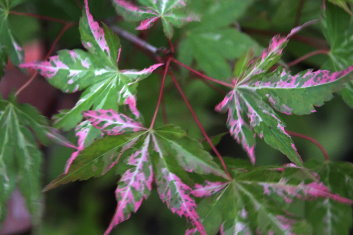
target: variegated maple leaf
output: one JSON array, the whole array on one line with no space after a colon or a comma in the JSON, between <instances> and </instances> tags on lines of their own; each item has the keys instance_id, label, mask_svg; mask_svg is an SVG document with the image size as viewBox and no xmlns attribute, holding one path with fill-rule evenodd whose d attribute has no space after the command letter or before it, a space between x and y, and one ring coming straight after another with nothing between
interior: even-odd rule
<instances>
[{"instance_id":1,"label":"variegated maple leaf","mask_svg":"<svg viewBox=\"0 0 353 235\"><path fill-rule=\"evenodd\" d=\"M301 169L288 167L278 170L269 168L255 169L249 168L244 173L244 169L234 175L234 180L228 183L220 182L208 182L204 185L196 185L193 195L202 197L214 194L213 196L205 199L201 202L198 211L202 222L205 226L207 234L217 234L218 230L222 234L230 235L237 234L302 234L307 232L304 226L304 231L300 230L305 223L303 216L297 215L290 211L290 205L297 200L305 200L310 209L315 207L322 200L329 200L333 203L348 208L352 205L353 201L349 199L333 193L321 182L308 182ZM320 226L315 229L313 234L320 234L321 228L326 226ZM198 232L194 229L189 229L186 234L195 234ZM313 221L315 216L311 216Z\"/></svg>"},{"instance_id":2,"label":"variegated maple leaf","mask_svg":"<svg viewBox=\"0 0 353 235\"><path fill-rule=\"evenodd\" d=\"M46 77L50 84L64 92L69 93L79 91L83 91L82 95L75 107L58 115L55 121L56 127L62 128L67 130L72 128L82 120L82 112L91 109L117 109L119 105L127 104L132 112L137 118L140 115L136 107L136 100L135 95L138 82L151 74L154 70L163 64L156 64L146 69L140 71L132 70L120 70L117 65L119 59L120 45L118 37L109 29L105 26L101 27L93 18L89 10L88 4L88 0L85 0L85 7L83 15L80 21L80 32L83 45L88 51L79 49L58 51L58 55L50 57L48 61L23 64L22 67L38 70L42 76Z\"/></svg>"},{"instance_id":3,"label":"variegated maple leaf","mask_svg":"<svg viewBox=\"0 0 353 235\"><path fill-rule=\"evenodd\" d=\"M114 216L105 234L109 234L115 226L128 219L139 209L142 203L149 195L152 188L152 182L155 181L161 199L173 213L186 218L192 223L201 234L206 234L202 224L196 211L196 203L192 196L192 189L182 180L187 177L185 172L192 172L204 175L213 175L224 178L228 177L213 160L209 153L202 149L202 145L187 137L185 132L178 127L166 126L152 130L147 129L140 123L128 117L113 110L84 111L85 118L94 126L109 136L97 141L85 149L78 149L69 160L65 174L61 175L47 186L46 191L59 185L78 180L84 180L94 177L98 177L113 169L127 169L122 175L116 191L117 205Z\"/></svg>"},{"instance_id":4,"label":"variegated maple leaf","mask_svg":"<svg viewBox=\"0 0 353 235\"><path fill-rule=\"evenodd\" d=\"M288 115L295 114L300 115L309 114L315 111L315 106L320 106L332 98L332 94L340 89L345 82L349 79L347 75L352 72L353 66L338 72L332 72L324 70L313 71L309 70L292 75L286 70L282 68L278 68L272 72L267 71L278 62L281 56L282 52L291 36L300 30L304 26L300 26L292 30L288 36L284 37L277 36L273 38L269 46L258 59L252 62L235 82L234 88L229 92L221 103L216 106L216 111L228 112L228 117L227 124L231 134L242 146L246 151L252 163L255 163L255 149L256 135L264 139L266 143L285 154L291 161L298 165L302 165L302 161L291 138L285 130L285 125L274 110Z\"/></svg>"},{"instance_id":5,"label":"variegated maple leaf","mask_svg":"<svg viewBox=\"0 0 353 235\"><path fill-rule=\"evenodd\" d=\"M140 30L145 30L151 27L154 23L160 19L162 22L165 35L170 39L173 35L173 26L180 27L183 23L195 20L197 17L188 16L182 11L179 10L187 5L185 0L139 0L138 2L145 7L140 7L135 5L128 0L112 0L113 4L115 7L118 13L128 20L141 21L140 25L135 29Z\"/></svg>"}]
</instances>

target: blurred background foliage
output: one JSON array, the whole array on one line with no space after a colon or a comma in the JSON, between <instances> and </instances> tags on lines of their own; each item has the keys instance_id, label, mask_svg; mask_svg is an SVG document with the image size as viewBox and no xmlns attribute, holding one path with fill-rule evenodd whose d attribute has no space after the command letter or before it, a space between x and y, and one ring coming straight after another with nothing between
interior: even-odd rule
<instances>
[{"instance_id":1,"label":"blurred background foliage","mask_svg":"<svg viewBox=\"0 0 353 235\"><path fill-rule=\"evenodd\" d=\"M237 59L250 49L257 54L268 44L272 36L278 33L286 34L295 26L313 19L320 19L320 22L304 30L297 38L292 40L284 54L283 62L290 62L313 50L330 48L322 32L322 20L323 14L321 1L295 0L191 0L188 9L201 17L200 22L193 22L177 30L173 40L177 50L177 56L181 61L205 72L210 76L226 80L232 77L232 67ZM101 179L67 185L46 193L43 223L38 233L45 235L88 235L101 234L108 224L115 208L114 192L117 179L114 175L109 174ZM313 137L324 146L333 160L343 160L352 161L353 147L353 112L338 95L334 99L309 116L282 116L289 130ZM186 227L185 221L170 213L154 193L144 204L139 212L128 221L120 225L112 234L136 235L134 234L166 234L173 235L183 234ZM174 67L185 91L203 124L211 136L228 131L225 125L226 115L214 112L215 105L222 99L223 91L219 87L212 89L180 68ZM62 25L54 22L40 20L26 16L10 15L10 22L14 34L22 46L37 42L47 51L61 29ZM82 2L77 0L29 0L18 6L14 11L32 13L77 22L81 15ZM96 19L103 21L116 18L116 24L158 47L168 47L168 42L163 36L162 28L159 23L148 32L138 32L134 30L137 24L123 21L115 12L109 0L90 1L92 12ZM169 122L177 124L187 130L190 135L202 141L202 137L189 112L169 80L166 86L164 110ZM56 145L45 148L45 163L43 167L43 183L47 183L62 172L72 150ZM145 118L146 124L150 121L159 90L160 76L156 73L141 83L138 90L138 105ZM128 41L121 39L123 49L120 68L143 68L153 63L153 59ZM72 105L78 95L65 95L55 90L49 106L41 110L49 118L60 109ZM256 149L259 165L286 162L286 158L260 141ZM219 142L218 147L222 154L226 156L246 159L246 154L227 133ZM293 72L309 68L331 68L327 61L329 55L316 55L291 68ZM294 138L300 153L305 159L323 159L322 154L316 146L306 140ZM56 49L82 47L77 26L67 31ZM343 8L327 3L326 8L334 8L339 17L350 17L345 6L350 10L348 2ZM11 75L6 75L5 79L0 83L2 91L16 88L6 81ZM29 96L40 95L42 91L32 87ZM64 134L74 142L74 132ZM23 96L21 101L28 102L27 97ZM299 38L315 39L308 42ZM37 102L31 102L35 107ZM159 122L163 123L160 115Z\"/></svg>"}]
</instances>

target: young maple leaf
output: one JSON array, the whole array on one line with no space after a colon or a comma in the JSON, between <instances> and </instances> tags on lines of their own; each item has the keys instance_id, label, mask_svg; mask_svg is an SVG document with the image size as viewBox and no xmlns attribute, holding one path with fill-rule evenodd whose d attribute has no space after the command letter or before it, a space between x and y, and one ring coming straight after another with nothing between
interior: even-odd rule
<instances>
[{"instance_id":1,"label":"young maple leaf","mask_svg":"<svg viewBox=\"0 0 353 235\"><path fill-rule=\"evenodd\" d=\"M41 160L41 153L35 139L37 139L42 143L47 143L47 121L35 108L29 105L17 103L15 99L12 97L7 101L0 98L0 186L0 219L4 218L6 212L5 210L7 201L10 197L12 192L18 187L26 202L27 207L33 215L33 221L38 222L41 212L40 208L41 190L40 176Z\"/></svg>"},{"instance_id":2,"label":"young maple leaf","mask_svg":"<svg viewBox=\"0 0 353 235\"><path fill-rule=\"evenodd\" d=\"M172 38L173 34L173 26L180 27L183 23L195 20L197 17L188 16L182 11L179 9L187 5L185 0L139 0L139 3L145 6L141 8L136 6L127 0L112 0L113 4L116 8L117 12L123 16L127 19L137 21L142 21L136 29L139 30L145 30L151 27L157 20L161 19L165 35L169 38Z\"/></svg>"},{"instance_id":3,"label":"young maple leaf","mask_svg":"<svg viewBox=\"0 0 353 235\"><path fill-rule=\"evenodd\" d=\"M127 104L133 114L137 117L140 115L136 107L136 100L135 95L137 86L139 81L147 77L162 64L155 64L150 67L140 71L130 70L120 70L117 65L120 51L120 45L118 37L109 29L105 25L102 29L90 13L88 6L88 0L85 0L85 8L80 23L80 32L83 45L88 51L78 49L72 50L65 50L59 51L57 56L50 57L49 61L34 63L27 63L20 66L24 68L31 68L39 71L41 75L47 78L50 84L64 92L69 93L79 91L83 91L81 97L75 107L58 115L55 121L56 128L71 129L82 120L82 112L91 109L97 109L106 108L117 109L119 105Z\"/></svg>"},{"instance_id":4,"label":"young maple leaf","mask_svg":"<svg viewBox=\"0 0 353 235\"><path fill-rule=\"evenodd\" d=\"M261 56L250 65L242 74L235 83L234 88L229 92L221 103L216 106L216 111L228 112L228 117L227 124L231 134L242 146L246 151L252 163L255 163L255 145L256 135L264 139L266 143L285 154L291 161L298 165L302 165L302 161L291 138L285 130L285 125L274 110L288 115L295 114L300 115L309 114L315 111L314 106L321 106L326 101L331 99L333 93L339 90L348 79L347 75L353 70L353 66L341 71L332 73L326 70L321 70L315 71L309 70L292 75L283 68L279 68L272 72L267 71L278 62L289 38L304 26L293 29L288 36L284 37L276 36L272 39L269 48L264 51Z\"/></svg>"},{"instance_id":5,"label":"young maple leaf","mask_svg":"<svg viewBox=\"0 0 353 235\"><path fill-rule=\"evenodd\" d=\"M284 168L280 171L265 167L261 169L249 169L245 172L235 173L234 178L231 182L226 183L222 182L208 182L203 186L198 184L193 191L193 195L202 197L214 194L213 196L205 199L200 203L198 211L202 222L205 226L207 234L215 234L220 230L221 234L251 234L255 233L266 234L303 234L299 232L301 221L298 221L298 216L291 215L288 211L290 204L297 199L304 200L312 208L316 208L317 204L322 200L332 200L339 205L349 208L353 201L338 195L331 193L329 189L321 182L313 182L307 183L305 177L300 177L302 169L296 168ZM186 234L194 234L198 231L194 229L189 229ZM315 215L310 217L314 219ZM319 230L324 226L320 226Z\"/></svg>"},{"instance_id":6,"label":"young maple leaf","mask_svg":"<svg viewBox=\"0 0 353 235\"><path fill-rule=\"evenodd\" d=\"M116 192L116 197L118 202L114 216L105 234L109 234L115 226L130 218L131 214L137 212L144 200L149 196L154 180L161 199L172 212L188 219L197 229L202 234L206 234L196 211L196 203L192 197L192 190L181 178L187 178L184 172L192 172L204 175L212 174L224 178L228 177L213 160L209 153L203 149L201 145L186 136L186 133L176 126L166 126L150 131L140 123L128 117L113 110L86 111L84 115L91 124L109 136L97 141L85 149L80 150L69 162L70 166L65 174L61 175L47 186L46 191L59 185L78 180L84 180L94 177L98 177L113 169L126 169L119 182Z\"/></svg>"}]
</instances>

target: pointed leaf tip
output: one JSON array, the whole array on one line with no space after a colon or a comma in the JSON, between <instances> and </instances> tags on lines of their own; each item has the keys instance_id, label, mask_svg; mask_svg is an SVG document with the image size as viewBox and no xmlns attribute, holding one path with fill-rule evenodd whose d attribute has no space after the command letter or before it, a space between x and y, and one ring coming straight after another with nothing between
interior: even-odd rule
<instances>
[{"instance_id":1,"label":"pointed leaf tip","mask_svg":"<svg viewBox=\"0 0 353 235\"><path fill-rule=\"evenodd\" d=\"M109 234L115 226L126 220L130 218L132 213L136 213L140 207L142 203L149 195L152 189L153 175L153 171L151 163L149 159L149 154L150 136L147 136L139 150L138 150L128 157L128 164L130 167L122 176L119 182L115 193L117 201L117 205L115 213L111 222L104 234Z\"/></svg>"}]
</instances>

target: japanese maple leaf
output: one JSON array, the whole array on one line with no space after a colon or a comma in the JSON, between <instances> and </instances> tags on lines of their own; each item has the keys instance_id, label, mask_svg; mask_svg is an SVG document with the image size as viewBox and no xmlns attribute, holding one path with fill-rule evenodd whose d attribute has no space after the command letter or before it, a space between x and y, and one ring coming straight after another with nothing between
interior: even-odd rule
<instances>
[{"instance_id":1,"label":"japanese maple leaf","mask_svg":"<svg viewBox=\"0 0 353 235\"><path fill-rule=\"evenodd\" d=\"M116 64L119 59L120 45L118 37L109 29L105 26L102 28L93 18L89 11L88 0L85 0L85 7L83 15L80 21L80 32L83 45L88 51L79 49L58 51L58 55L50 57L48 61L23 64L22 67L38 70L42 76L46 77L50 84L64 92L69 93L83 91L81 97L75 106L70 110L63 112L56 118L55 123L56 127L62 128L67 130L72 128L82 120L82 112L91 109L117 109L119 105L127 104L133 114L138 118L140 114L136 108L136 100L135 95L138 82L151 74L154 70L163 64L156 64L146 69L140 71L132 70L120 70Z\"/></svg>"},{"instance_id":2,"label":"japanese maple leaf","mask_svg":"<svg viewBox=\"0 0 353 235\"><path fill-rule=\"evenodd\" d=\"M127 0L112 0L115 7L118 13L122 15L127 19L137 21L143 20L136 29L139 30L145 30L151 27L159 18L162 22L165 35L170 39L173 35L173 26L180 27L184 22L192 21L197 18L192 16L188 16L183 12L179 9L187 5L185 0L139 0L139 3L145 7L139 7L133 4Z\"/></svg>"},{"instance_id":3,"label":"japanese maple leaf","mask_svg":"<svg viewBox=\"0 0 353 235\"><path fill-rule=\"evenodd\" d=\"M192 172L204 175L212 174L224 178L228 177L225 174L213 160L209 153L205 151L199 143L187 137L184 131L174 126L167 126L155 129L151 131L138 122L113 110L86 111L84 115L91 124L109 136L97 141L85 149L80 150L75 158L70 160L70 166L67 172L50 183L46 188L48 190L62 184L78 180L83 180L103 175L110 170L125 169L119 182L116 191L117 207L112 220L105 234L109 234L115 226L130 218L132 213L137 212L143 202L149 195L152 189L152 183L155 182L161 199L173 213L186 218L194 225L201 234L206 234L196 210L197 205L191 194L192 190L183 180L187 177L185 172Z\"/></svg>"},{"instance_id":4,"label":"japanese maple leaf","mask_svg":"<svg viewBox=\"0 0 353 235\"><path fill-rule=\"evenodd\" d=\"M309 70L292 75L288 71L281 67L272 72L268 72L279 60L288 40L292 35L300 30L302 26L293 29L289 35L285 37L275 36L272 40L269 47L265 50L259 58L252 62L249 66L235 82L234 88L229 92L221 103L216 106L216 111L228 112L228 117L227 124L231 134L242 146L246 151L252 163L255 163L255 149L256 135L264 139L266 143L285 154L291 161L298 165L302 165L302 161L291 138L285 130L285 125L275 111L290 115L295 114L300 115L309 114L315 111L314 106L321 106L326 101L330 100L334 92L339 90L348 79L347 75L353 70L353 66L341 71L335 72L324 70L313 71Z\"/></svg>"},{"instance_id":5,"label":"japanese maple leaf","mask_svg":"<svg viewBox=\"0 0 353 235\"><path fill-rule=\"evenodd\" d=\"M7 56L9 56L13 64L17 65L23 62L23 49L19 46L14 37L12 33L12 31L9 24L9 18L8 20L9 12L10 10L18 5L21 1L12 1L0 0L0 36L1 34L0 40L0 59L5 61L5 57L7 62ZM0 66L0 71L2 71L6 64L7 63L1 63ZM1 58L2 56L4 59Z\"/></svg>"},{"instance_id":6,"label":"japanese maple leaf","mask_svg":"<svg viewBox=\"0 0 353 235\"><path fill-rule=\"evenodd\" d=\"M3 219L6 213L6 203L17 186L25 199L28 210L33 214L33 221L39 220L41 212L39 203L41 199L41 186L40 173L42 157L37 142L38 139L41 143L47 143L47 120L32 106L25 104L20 104L12 97L7 101L0 98L0 187L0 220Z\"/></svg>"},{"instance_id":7,"label":"japanese maple leaf","mask_svg":"<svg viewBox=\"0 0 353 235\"><path fill-rule=\"evenodd\" d=\"M213 196L205 199L200 203L198 211L202 222L205 226L207 234L215 234L219 231L223 234L251 234L255 233L266 234L302 234L300 228L303 221L299 216L289 213L289 206L296 200L305 200L306 204L310 205L309 209L317 208L318 203L323 206L322 200L329 200L333 203L348 208L352 205L353 201L349 199L333 193L321 182L307 182L306 177L299 177L302 170L298 168L287 167L279 171L273 168L266 167L261 169L255 168L239 172L234 171L234 180L228 183L220 182L208 182L204 185L196 185L193 191L193 195L202 197L214 194ZM194 229L189 229L186 234L194 234L198 231ZM318 226L320 227L315 233L320 231L323 226ZM313 221L315 216L311 215Z\"/></svg>"}]
</instances>

